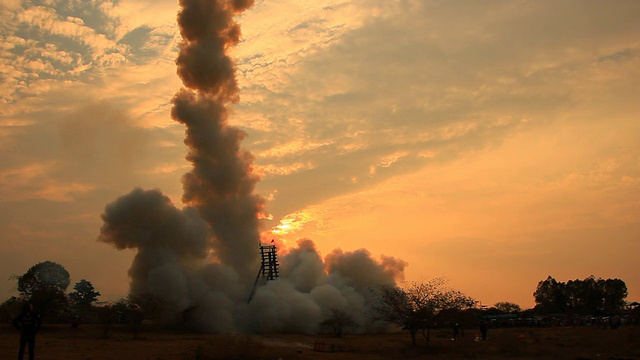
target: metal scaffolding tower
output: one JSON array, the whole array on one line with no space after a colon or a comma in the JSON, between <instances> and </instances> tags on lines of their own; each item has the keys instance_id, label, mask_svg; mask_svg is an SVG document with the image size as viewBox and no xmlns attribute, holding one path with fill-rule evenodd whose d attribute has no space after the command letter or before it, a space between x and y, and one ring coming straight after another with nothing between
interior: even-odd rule
<instances>
[{"instance_id":1,"label":"metal scaffolding tower","mask_svg":"<svg viewBox=\"0 0 640 360\"><path fill-rule=\"evenodd\" d=\"M258 285L260 279L262 278L262 284L266 284L268 281L277 279L279 276L279 264L277 260L277 250L276 245L264 245L260 245L261 262L261 266L259 270L248 300L249 303L254 295Z\"/></svg>"},{"instance_id":2,"label":"metal scaffolding tower","mask_svg":"<svg viewBox=\"0 0 640 360\"><path fill-rule=\"evenodd\" d=\"M279 277L279 271L278 267L276 245L260 245L261 259L261 271L262 277L265 283L270 280L274 280Z\"/></svg>"}]
</instances>

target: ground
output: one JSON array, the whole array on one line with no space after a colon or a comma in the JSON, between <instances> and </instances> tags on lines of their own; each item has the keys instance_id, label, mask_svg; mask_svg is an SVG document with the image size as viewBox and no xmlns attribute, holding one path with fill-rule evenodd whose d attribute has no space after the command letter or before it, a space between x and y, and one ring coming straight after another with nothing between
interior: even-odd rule
<instances>
[{"instance_id":1,"label":"ground","mask_svg":"<svg viewBox=\"0 0 640 360\"><path fill-rule=\"evenodd\" d=\"M136 339L130 328L122 326L111 327L105 337L104 328L99 325L82 325L77 329L62 325L51 325L43 328L36 340L36 358L52 360L125 360L129 359L142 360L277 359L416 359L420 358L455 359L565 359L579 360L595 359L624 360L640 360L640 326L628 326L613 330L595 326L575 327L490 329L487 341L477 341L477 331L467 330L463 337L452 341L449 329L432 331L429 345L419 334L417 346L411 346L411 339L407 332L387 334L349 335L339 338L323 335L237 335L199 334L144 328ZM17 357L19 334L8 325L4 324L0 326L0 359L12 359Z\"/></svg>"}]
</instances>

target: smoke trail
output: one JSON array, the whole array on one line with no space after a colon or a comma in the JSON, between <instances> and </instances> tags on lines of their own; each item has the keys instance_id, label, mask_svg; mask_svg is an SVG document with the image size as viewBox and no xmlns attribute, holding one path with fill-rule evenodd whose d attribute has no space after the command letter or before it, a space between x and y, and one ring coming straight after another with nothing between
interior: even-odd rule
<instances>
[{"instance_id":1,"label":"smoke trail","mask_svg":"<svg viewBox=\"0 0 640 360\"><path fill-rule=\"evenodd\" d=\"M172 118L187 126L185 143L190 149L186 159L193 164L193 170L183 177L184 191L183 200L186 205L198 208L202 217L209 223L214 233L215 252L219 260L235 269L243 279L249 279L258 261L257 244L259 243L258 216L265 200L252 193L259 178L252 174L253 155L240 149L240 144L245 135L242 131L227 125L226 103L238 100L238 90L233 62L226 52L229 47L238 44L241 30L232 17L251 6L253 1L207 1L181 0L180 4L182 8L178 15L178 22L183 40L177 60L178 73L185 86L196 91L182 90L177 93L173 100Z\"/></svg>"},{"instance_id":2,"label":"smoke trail","mask_svg":"<svg viewBox=\"0 0 640 360\"><path fill-rule=\"evenodd\" d=\"M251 173L252 155L240 149L240 143L244 136L244 132L226 125L226 110L218 101L205 93L195 93L182 89L173 100L174 106L172 112L173 118L187 125L185 144L190 148L187 158L193 165L193 170L183 176L184 190L183 200L186 205L197 208L202 216L210 225L214 234L215 252L220 261L232 267L244 278L250 277L258 262L257 245L259 241L258 216L263 206L263 199L252 194L258 178Z\"/></svg>"},{"instance_id":3,"label":"smoke trail","mask_svg":"<svg viewBox=\"0 0 640 360\"><path fill-rule=\"evenodd\" d=\"M178 15L178 23L183 40L177 60L178 74L186 87L211 94L222 101L233 101L237 100L238 89L235 77L233 62L225 52L228 48L237 44L240 38L240 26L233 20L233 16L247 9L253 4L253 0L237 0L233 1L217 0L210 1L198 0L180 0L181 9Z\"/></svg>"},{"instance_id":4,"label":"smoke trail","mask_svg":"<svg viewBox=\"0 0 640 360\"><path fill-rule=\"evenodd\" d=\"M246 133L227 124L228 111L226 105L239 99L233 62L226 51L239 42L240 30L233 17L253 4L252 0L181 0L178 21L183 39L177 61L177 72L185 87L173 97L172 119L186 125L185 142L189 150L186 159L194 166L183 178L185 209L178 209L160 191L136 189L106 206L99 240L121 249L136 249L137 253L129 270L131 295L153 294L165 303L161 320L167 322L184 322L202 331L227 332L317 332L322 321L335 309L347 312L358 325L357 331L373 330L379 325L367 315L372 288L402 279L406 263L391 257L383 257L377 262L365 248L350 253L337 249L323 259L312 240L301 239L295 249L281 249L281 278L258 288L250 304L246 302L253 279L259 269L258 246L260 241L259 220L265 200L253 192L259 178L252 171L253 156L240 147Z\"/></svg>"}]
</instances>

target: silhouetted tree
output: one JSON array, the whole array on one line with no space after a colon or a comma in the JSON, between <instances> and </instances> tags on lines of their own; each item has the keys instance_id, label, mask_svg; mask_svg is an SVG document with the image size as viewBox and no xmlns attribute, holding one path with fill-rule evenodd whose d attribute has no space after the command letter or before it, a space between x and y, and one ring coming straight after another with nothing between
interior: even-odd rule
<instances>
[{"instance_id":1,"label":"silhouetted tree","mask_svg":"<svg viewBox=\"0 0 640 360\"><path fill-rule=\"evenodd\" d=\"M97 310L96 312L94 306L97 302L97 299L100 294L89 281L82 279L73 286L74 291L68 294L68 298L73 311L73 314L75 318L73 322L74 326L77 326L82 321L92 321L96 320Z\"/></svg>"},{"instance_id":2,"label":"silhouetted tree","mask_svg":"<svg viewBox=\"0 0 640 360\"><path fill-rule=\"evenodd\" d=\"M113 324L118 322L119 318L119 313L117 304L107 302L102 304L95 309L98 316L99 320L103 327L103 334L104 338L109 338L109 332Z\"/></svg>"},{"instance_id":3,"label":"silhouetted tree","mask_svg":"<svg viewBox=\"0 0 640 360\"><path fill-rule=\"evenodd\" d=\"M25 274L16 277L18 281L17 289L24 298L29 299L34 293L46 288L50 288L64 292L70 284L70 277L68 271L61 265L57 263L49 261L44 261L29 268Z\"/></svg>"},{"instance_id":4,"label":"silhouetted tree","mask_svg":"<svg viewBox=\"0 0 640 360\"><path fill-rule=\"evenodd\" d=\"M569 280L566 284L565 289L568 299L568 309L570 313L588 314L601 313L603 310L603 294L600 289L596 280L593 276L591 276L582 280Z\"/></svg>"},{"instance_id":5,"label":"silhouetted tree","mask_svg":"<svg viewBox=\"0 0 640 360\"><path fill-rule=\"evenodd\" d=\"M603 306L605 313L612 313L624 308L628 294L628 290L625 283L620 279L614 278L616 279L611 279L601 280L601 287L603 288L604 296Z\"/></svg>"},{"instance_id":6,"label":"silhouetted tree","mask_svg":"<svg viewBox=\"0 0 640 360\"><path fill-rule=\"evenodd\" d=\"M23 306L23 302L16 297L12 296L0 305L0 312L2 320L6 323L12 321L21 311Z\"/></svg>"},{"instance_id":7,"label":"silhouetted tree","mask_svg":"<svg viewBox=\"0 0 640 360\"><path fill-rule=\"evenodd\" d=\"M540 281L533 295L535 300L537 310L544 313L565 313L568 309L568 300L565 289L565 284L557 282L553 277L549 276L546 280Z\"/></svg>"},{"instance_id":8,"label":"silhouetted tree","mask_svg":"<svg viewBox=\"0 0 640 360\"><path fill-rule=\"evenodd\" d=\"M630 314L631 316L631 320L633 324L640 324L640 306L637 306L632 309Z\"/></svg>"},{"instance_id":9,"label":"silhouetted tree","mask_svg":"<svg viewBox=\"0 0 640 360\"><path fill-rule=\"evenodd\" d=\"M517 304L509 302L499 302L495 304L492 306L503 313L518 313L521 311L521 307Z\"/></svg>"},{"instance_id":10,"label":"silhouetted tree","mask_svg":"<svg viewBox=\"0 0 640 360\"><path fill-rule=\"evenodd\" d=\"M332 328L336 337L341 337L345 328L347 327L356 325L356 324L352 317L347 313L341 310L335 308L330 310L332 314L320 324L324 326L328 326Z\"/></svg>"},{"instance_id":11,"label":"silhouetted tree","mask_svg":"<svg viewBox=\"0 0 640 360\"><path fill-rule=\"evenodd\" d=\"M627 289L625 283L619 279L596 279L593 275L582 280L570 280L566 283L558 282L550 276L546 280L539 282L537 289L534 293L534 297L536 302L536 309L541 312L551 313L558 312L589 314L594 314L611 313L621 310L624 306L627 295Z\"/></svg>"},{"instance_id":12,"label":"silhouetted tree","mask_svg":"<svg viewBox=\"0 0 640 360\"><path fill-rule=\"evenodd\" d=\"M73 304L82 309L88 309L97 302L97 298L102 294L96 291L92 283L84 279L83 279L78 282L73 287L74 291L69 294L69 297Z\"/></svg>"},{"instance_id":13,"label":"silhouetted tree","mask_svg":"<svg viewBox=\"0 0 640 360\"><path fill-rule=\"evenodd\" d=\"M444 288L445 279L437 278L425 283L411 283L408 287L386 286L382 287L379 294L379 301L374 305L373 309L379 318L399 326L409 331L413 345L416 345L416 333L421 330L425 339L429 344L430 331L441 312L447 309L457 309L462 310L474 306L475 301L459 291ZM423 333L426 328L428 334Z\"/></svg>"},{"instance_id":14,"label":"silhouetted tree","mask_svg":"<svg viewBox=\"0 0 640 360\"><path fill-rule=\"evenodd\" d=\"M18 282L17 289L20 293L23 300L30 301L40 313L46 315L51 315L66 308L67 301L65 292L70 283L70 277L68 271L61 265L57 263L49 261L45 261L35 265L28 269L26 273L20 276L15 276Z\"/></svg>"}]
</instances>

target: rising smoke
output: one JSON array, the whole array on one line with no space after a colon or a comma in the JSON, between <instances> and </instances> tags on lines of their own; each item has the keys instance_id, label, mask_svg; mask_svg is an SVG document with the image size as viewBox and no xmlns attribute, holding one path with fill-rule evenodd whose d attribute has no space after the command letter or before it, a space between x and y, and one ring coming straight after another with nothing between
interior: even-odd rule
<instances>
[{"instance_id":1,"label":"rising smoke","mask_svg":"<svg viewBox=\"0 0 640 360\"><path fill-rule=\"evenodd\" d=\"M183 39L177 60L178 74L186 88L180 90L173 99L172 118L186 126L185 142L189 150L186 158L194 168L184 176L184 208L179 209L158 190L135 189L106 206L99 240L120 249L136 249L137 253L129 270L131 295L152 294L160 298L164 305L163 321L170 322L184 322L201 331L224 332L318 332L320 324L334 308L352 315L360 331L372 330L377 325L367 311L370 302L371 288L392 284L403 277L405 262L389 257L377 261L364 249L346 253L338 248L323 259L310 239L300 239L296 248L280 249L281 277L258 288L251 302L247 302L259 265L260 217L266 201L253 192L259 179L252 171L253 156L240 146L246 133L227 124L227 105L239 99L234 65L227 53L228 48L238 43L241 31L233 16L251 7L253 0L181 0L178 21Z\"/></svg>"}]
</instances>

